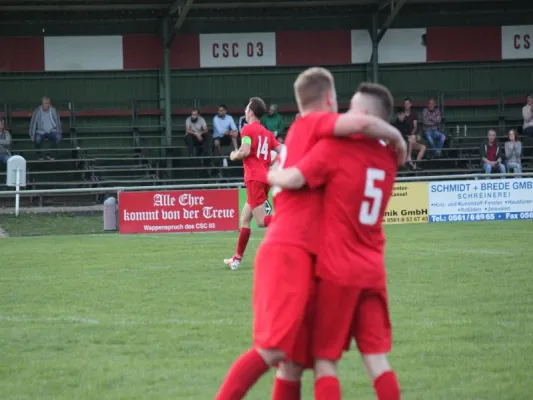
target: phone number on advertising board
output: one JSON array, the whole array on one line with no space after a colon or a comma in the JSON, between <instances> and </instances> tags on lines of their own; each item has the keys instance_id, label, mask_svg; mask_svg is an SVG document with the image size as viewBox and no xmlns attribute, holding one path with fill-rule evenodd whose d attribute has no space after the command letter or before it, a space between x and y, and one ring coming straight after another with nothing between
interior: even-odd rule
<instances>
[{"instance_id":1,"label":"phone number on advertising board","mask_svg":"<svg viewBox=\"0 0 533 400\"><path fill-rule=\"evenodd\" d=\"M496 220L496 215L491 213L485 214L460 214L438 215L430 215L430 222L450 222L469 221L492 220Z\"/></svg>"},{"instance_id":2,"label":"phone number on advertising board","mask_svg":"<svg viewBox=\"0 0 533 400\"><path fill-rule=\"evenodd\" d=\"M430 215L430 222L450 222L471 221L496 220L529 219L533 219L533 212L529 211L530 212L521 212L499 213L491 213L469 214L460 214L438 215Z\"/></svg>"},{"instance_id":3,"label":"phone number on advertising board","mask_svg":"<svg viewBox=\"0 0 533 400\"><path fill-rule=\"evenodd\" d=\"M418 216L416 217L385 217L383 220L384 223L400 223L423 222L427 222L429 217L425 216Z\"/></svg>"}]
</instances>

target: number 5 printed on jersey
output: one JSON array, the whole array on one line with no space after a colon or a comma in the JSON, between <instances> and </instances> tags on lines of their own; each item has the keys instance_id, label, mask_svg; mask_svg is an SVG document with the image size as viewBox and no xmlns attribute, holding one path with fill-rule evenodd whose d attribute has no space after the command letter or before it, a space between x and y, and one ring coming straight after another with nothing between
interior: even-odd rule
<instances>
[{"instance_id":1,"label":"number 5 printed on jersey","mask_svg":"<svg viewBox=\"0 0 533 400\"><path fill-rule=\"evenodd\" d=\"M365 225L375 225L378 220L383 198L383 193L381 189L376 187L375 186L376 181L385 181L385 171L380 169L368 168L366 172L366 179L365 184L364 197L370 199L371 201L366 200L362 202L359 217L359 221Z\"/></svg>"}]
</instances>

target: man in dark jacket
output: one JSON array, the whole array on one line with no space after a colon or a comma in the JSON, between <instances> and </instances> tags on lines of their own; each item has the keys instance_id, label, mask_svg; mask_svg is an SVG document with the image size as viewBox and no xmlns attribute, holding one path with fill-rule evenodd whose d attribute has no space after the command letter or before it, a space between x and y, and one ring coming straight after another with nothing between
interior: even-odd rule
<instances>
[{"instance_id":1,"label":"man in dark jacket","mask_svg":"<svg viewBox=\"0 0 533 400\"><path fill-rule=\"evenodd\" d=\"M9 131L5 129L5 124L4 119L0 118L0 161L6 163L11 155L10 151L11 143L11 139L12 141L11 135Z\"/></svg>"},{"instance_id":2,"label":"man in dark jacket","mask_svg":"<svg viewBox=\"0 0 533 400\"><path fill-rule=\"evenodd\" d=\"M499 145L496 139L496 131L493 129L489 129L487 137L489 138L483 142L480 148L480 152L483 168L486 174L497 173L505 173L506 171L505 165L502 162L502 150Z\"/></svg>"}]
</instances>

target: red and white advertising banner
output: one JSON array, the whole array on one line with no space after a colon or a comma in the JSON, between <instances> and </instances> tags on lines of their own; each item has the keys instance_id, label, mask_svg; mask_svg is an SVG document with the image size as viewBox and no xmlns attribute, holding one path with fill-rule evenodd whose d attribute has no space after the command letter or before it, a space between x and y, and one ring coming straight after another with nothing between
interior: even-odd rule
<instances>
[{"instance_id":1,"label":"red and white advertising banner","mask_svg":"<svg viewBox=\"0 0 533 400\"><path fill-rule=\"evenodd\" d=\"M221 33L208 34L178 33L170 50L170 65L172 69L331 65L361 64L370 62L373 44L367 30L290 31L275 32ZM0 71L7 72L135 70L160 70L163 65L163 45L159 35L81 36L51 36L26 37L0 36L0 46L2 53L0 60ZM380 43L378 60L380 64L440 62L460 62L499 61L509 59L533 59L533 25L505 26L438 27L399 29L389 29Z\"/></svg>"},{"instance_id":2,"label":"red and white advertising banner","mask_svg":"<svg viewBox=\"0 0 533 400\"><path fill-rule=\"evenodd\" d=\"M239 208L238 190L202 190L180 191L134 192L120 192L119 197L119 230L121 234L132 233L199 232L239 230Z\"/></svg>"}]
</instances>

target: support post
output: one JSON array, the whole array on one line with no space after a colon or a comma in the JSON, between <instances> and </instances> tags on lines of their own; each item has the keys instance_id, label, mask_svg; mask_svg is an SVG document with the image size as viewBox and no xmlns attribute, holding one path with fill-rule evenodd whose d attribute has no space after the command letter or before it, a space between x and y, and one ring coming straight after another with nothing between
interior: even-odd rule
<instances>
[{"instance_id":1,"label":"support post","mask_svg":"<svg viewBox=\"0 0 533 400\"><path fill-rule=\"evenodd\" d=\"M17 168L16 171L16 187L17 195L16 193L15 212L15 216L17 217L19 216L20 198L20 193L19 195L20 187L20 181L21 175L20 177L21 172L20 168Z\"/></svg>"},{"instance_id":2,"label":"support post","mask_svg":"<svg viewBox=\"0 0 533 400\"><path fill-rule=\"evenodd\" d=\"M378 84L379 79L378 75L379 65L379 44L390 27L398 15L401 9L405 4L407 0L397 0L395 5L394 1L388 0L384 0L378 4L378 10L372 14L371 38L372 42L372 56L371 60L373 81ZM391 6L391 11L386 20L381 28L379 28L379 10L390 4Z\"/></svg>"},{"instance_id":3,"label":"support post","mask_svg":"<svg viewBox=\"0 0 533 400\"><path fill-rule=\"evenodd\" d=\"M170 154L168 150L172 144L172 121L171 98L171 85L170 78L171 80L170 67L170 49L167 45L170 33L172 28L170 18L164 18L163 27L163 41L164 45L163 56L163 77L164 85L163 83L164 109L165 133L165 145L167 148L166 155ZM167 159L167 168L172 168L172 160Z\"/></svg>"},{"instance_id":4,"label":"support post","mask_svg":"<svg viewBox=\"0 0 533 400\"><path fill-rule=\"evenodd\" d=\"M394 21L398 15L400 11L405 4L407 0L399 0L395 3L397 4L392 3L391 11L379 32L377 42L379 43L382 39L387 31L391 26Z\"/></svg>"},{"instance_id":5,"label":"support post","mask_svg":"<svg viewBox=\"0 0 533 400\"><path fill-rule=\"evenodd\" d=\"M379 79L379 62L378 55L379 51L378 28L378 14L374 13L372 16L371 39L372 43L372 55L371 59L372 67L372 78L373 82L378 83Z\"/></svg>"}]
</instances>

